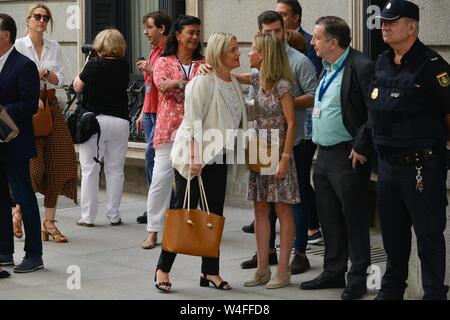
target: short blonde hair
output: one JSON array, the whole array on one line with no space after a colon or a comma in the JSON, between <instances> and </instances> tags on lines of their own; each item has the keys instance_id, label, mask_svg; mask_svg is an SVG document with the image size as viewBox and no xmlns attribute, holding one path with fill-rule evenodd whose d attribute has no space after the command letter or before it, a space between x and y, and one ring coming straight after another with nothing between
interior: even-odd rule
<instances>
[{"instance_id":1,"label":"short blonde hair","mask_svg":"<svg viewBox=\"0 0 450 320\"><path fill-rule=\"evenodd\" d=\"M51 31L53 31L54 23L52 16L53 18L51 11L48 6L40 2L33 5L31 5L27 14L27 22L32 16L33 12L37 9L41 8L47 11L47 14L50 18L49 22L50 24ZM29 31L28 24L27 27L25 31L25 35L28 35Z\"/></svg>"},{"instance_id":2,"label":"short blonde hair","mask_svg":"<svg viewBox=\"0 0 450 320\"><path fill-rule=\"evenodd\" d=\"M206 61L212 68L213 72L217 72L223 68L223 63L222 59L229 49L231 45L232 40L237 40L236 36L228 33L216 32L218 33L214 33L209 37L206 49Z\"/></svg>"},{"instance_id":3,"label":"short blonde hair","mask_svg":"<svg viewBox=\"0 0 450 320\"><path fill-rule=\"evenodd\" d=\"M114 29L105 29L99 33L96 37L94 41L93 46L95 50L99 56L107 56L119 58L123 58L125 56L126 46L126 42L122 34L118 30Z\"/></svg>"},{"instance_id":4,"label":"short blonde hair","mask_svg":"<svg viewBox=\"0 0 450 320\"><path fill-rule=\"evenodd\" d=\"M284 42L280 41L271 34L263 34L261 35L257 35L254 39L254 45L257 50L261 52L262 58L262 63L260 69L260 81L262 89L267 89L270 85L275 83L282 79L289 81L293 84L296 82L290 66Z\"/></svg>"}]
</instances>

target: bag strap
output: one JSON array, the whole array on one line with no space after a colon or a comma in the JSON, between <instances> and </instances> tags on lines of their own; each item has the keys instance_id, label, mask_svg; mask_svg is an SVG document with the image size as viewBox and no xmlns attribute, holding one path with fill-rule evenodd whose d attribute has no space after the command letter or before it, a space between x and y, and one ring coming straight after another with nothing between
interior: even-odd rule
<instances>
[{"instance_id":1,"label":"bag strap","mask_svg":"<svg viewBox=\"0 0 450 320\"><path fill-rule=\"evenodd\" d=\"M97 136L97 157L93 157L94 161L99 164L101 164L101 161L99 159L99 149L100 149L99 145L101 130L99 125L99 130Z\"/></svg>"},{"instance_id":2,"label":"bag strap","mask_svg":"<svg viewBox=\"0 0 450 320\"><path fill-rule=\"evenodd\" d=\"M48 94L47 86L47 82L45 79L44 84L44 91L43 89L44 95L43 100L44 104L44 108L45 108Z\"/></svg>"},{"instance_id":3,"label":"bag strap","mask_svg":"<svg viewBox=\"0 0 450 320\"><path fill-rule=\"evenodd\" d=\"M198 177L198 181L200 192L200 199L202 207L205 208L208 213L210 216L210 212L207 200L203 182L201 176ZM190 174L189 174L186 188L185 193L183 205L183 209L186 209L186 204L189 212L190 208L190 195L191 183Z\"/></svg>"},{"instance_id":4,"label":"bag strap","mask_svg":"<svg viewBox=\"0 0 450 320\"><path fill-rule=\"evenodd\" d=\"M206 196L206 194L203 182L201 176L198 177L200 191L201 193L200 198L202 201L202 196L203 198L204 209L205 207L209 216L210 214L210 212Z\"/></svg>"}]
</instances>

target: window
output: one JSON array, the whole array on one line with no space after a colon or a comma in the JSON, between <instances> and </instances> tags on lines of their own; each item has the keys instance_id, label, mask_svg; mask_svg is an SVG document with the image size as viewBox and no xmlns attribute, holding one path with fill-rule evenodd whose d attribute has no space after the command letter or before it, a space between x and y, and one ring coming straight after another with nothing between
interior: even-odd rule
<instances>
[{"instance_id":1,"label":"window","mask_svg":"<svg viewBox=\"0 0 450 320\"><path fill-rule=\"evenodd\" d=\"M86 0L86 43L92 43L98 33L108 27L115 27L123 34L128 45L126 58L130 65L130 73L138 77L134 68L135 62L137 57L147 57L151 49L151 47L143 34L143 26L142 19L145 14L153 11L160 10L164 11L170 15L174 21L181 14L185 14L185 0L90 0Z\"/></svg>"}]
</instances>

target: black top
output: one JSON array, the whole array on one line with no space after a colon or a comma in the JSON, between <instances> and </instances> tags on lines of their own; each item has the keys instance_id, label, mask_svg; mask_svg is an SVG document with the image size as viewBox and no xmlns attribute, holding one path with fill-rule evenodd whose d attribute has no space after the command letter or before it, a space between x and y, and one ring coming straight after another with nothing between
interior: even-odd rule
<instances>
[{"instance_id":1,"label":"black top","mask_svg":"<svg viewBox=\"0 0 450 320\"><path fill-rule=\"evenodd\" d=\"M107 115L129 120L128 103L127 88L130 80L128 63L122 59L94 58L87 63L80 75L80 79L85 83L83 102L83 107L97 115Z\"/></svg>"},{"instance_id":2,"label":"black top","mask_svg":"<svg viewBox=\"0 0 450 320\"><path fill-rule=\"evenodd\" d=\"M378 88L380 79L390 79L391 83L383 83L393 87L392 93L388 92L388 96L384 97L381 90L374 89L372 93L373 104L381 100L385 108L397 108L394 110L404 110L404 118L400 119L395 118L396 114L392 113L392 126L407 120L413 121L417 115L423 115L418 121L422 124L417 128L410 127L410 132L400 132L404 135L409 134L411 140L432 136L439 140L443 144L447 141L447 132L445 126L445 116L450 114L450 66L440 55L426 46L418 39L411 48L403 57L400 64L395 64L395 54L392 48L380 54L376 66L374 88ZM379 151L388 154L397 152L393 149L400 147L407 151L417 149L404 143L400 146L389 146L385 145L379 146ZM395 94L402 83L411 85L401 99ZM380 119L376 119L373 111L372 118L373 124L379 127L387 124ZM430 122L427 117L434 117L435 122ZM396 132L398 134L398 130L390 129Z\"/></svg>"},{"instance_id":3,"label":"black top","mask_svg":"<svg viewBox=\"0 0 450 320\"><path fill-rule=\"evenodd\" d=\"M386 63L381 63L377 64L377 69L381 69L394 75L400 73L408 75L417 68L419 63L423 60L424 56L429 60L420 73L417 79L417 86L422 89L417 91L417 98L423 104L428 105L444 115L450 114L450 65L437 53L423 44L420 40L417 40L408 52L403 57L399 66L394 63L395 54L392 48L381 54L379 60L382 61L383 55L387 56Z\"/></svg>"}]
</instances>

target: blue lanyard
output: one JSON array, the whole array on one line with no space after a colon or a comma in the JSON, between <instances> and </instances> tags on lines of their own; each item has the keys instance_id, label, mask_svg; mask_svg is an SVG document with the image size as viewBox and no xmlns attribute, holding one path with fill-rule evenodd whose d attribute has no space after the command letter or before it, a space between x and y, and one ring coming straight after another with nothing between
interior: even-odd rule
<instances>
[{"instance_id":1,"label":"blue lanyard","mask_svg":"<svg viewBox=\"0 0 450 320\"><path fill-rule=\"evenodd\" d=\"M325 81L326 83L325 79L328 73L328 71L327 70L323 78L319 92L319 102L321 102L323 97L325 93L341 71L344 69L348 61L349 57L349 55L347 55L347 56L341 65L334 73L328 81L326 84Z\"/></svg>"},{"instance_id":2,"label":"blue lanyard","mask_svg":"<svg viewBox=\"0 0 450 320\"><path fill-rule=\"evenodd\" d=\"M185 80L189 82L189 80L192 69L193 64L193 60L192 60L187 74L185 70L185 69L180 59L177 57L178 60L185 77Z\"/></svg>"}]
</instances>

